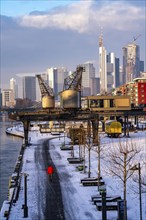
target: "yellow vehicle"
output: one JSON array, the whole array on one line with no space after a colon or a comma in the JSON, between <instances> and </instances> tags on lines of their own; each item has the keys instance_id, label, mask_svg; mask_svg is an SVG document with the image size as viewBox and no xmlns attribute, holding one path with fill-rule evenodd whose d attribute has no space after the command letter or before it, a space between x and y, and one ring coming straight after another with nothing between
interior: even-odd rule
<instances>
[{"instance_id":1,"label":"yellow vehicle","mask_svg":"<svg viewBox=\"0 0 146 220\"><path fill-rule=\"evenodd\" d=\"M108 136L115 137L119 137L119 136L122 132L122 126L120 122L111 120L109 120L105 122L105 132Z\"/></svg>"}]
</instances>

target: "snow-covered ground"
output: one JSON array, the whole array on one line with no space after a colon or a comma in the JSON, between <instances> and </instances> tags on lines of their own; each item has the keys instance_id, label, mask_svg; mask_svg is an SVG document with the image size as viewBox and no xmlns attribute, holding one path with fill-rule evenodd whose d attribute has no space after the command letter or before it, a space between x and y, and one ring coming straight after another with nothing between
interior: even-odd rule
<instances>
[{"instance_id":1,"label":"snow-covered ground","mask_svg":"<svg viewBox=\"0 0 146 220\"><path fill-rule=\"evenodd\" d=\"M101 211L98 211L96 207L91 200L91 196L98 194L97 186L90 186L86 187L81 184L80 180L88 176L88 149L86 149L86 167L87 165L86 173L77 170L77 164L69 164L67 158L71 156L71 151L63 151L59 148L64 142L64 137L60 137L56 136L56 138L51 140L50 154L55 165L59 175L62 192L66 220L102 220L102 215ZM40 186L38 180L36 173L35 155L35 150L41 139L51 139L53 135L47 134L40 134L39 131L29 133L31 140L32 145L26 148L24 154L22 172L28 174L27 180L28 188L28 206L29 212L28 219L36 220L34 213L36 213L37 204L38 200L37 195L36 188L34 188L34 182L38 184L38 191ZM107 194L112 195L117 195L123 197L123 187L122 183L118 178L114 177L110 174L107 160L108 158L108 150L111 148L116 147L119 140L118 138L112 139L113 138L108 138L105 134L101 134L101 146L102 150L101 155L101 175L106 185L106 190ZM139 203L138 184L135 184L132 179L127 181L127 212L128 220L138 220L140 215L139 210ZM142 177L146 171L143 165L143 160L146 160L146 131L139 131L136 133L130 133L130 138L126 138L122 137L120 139L121 142L125 143L132 140L141 150L133 162L133 166L139 162L141 163L141 171ZM24 176L22 174L21 188L19 196L19 199L14 206L12 206L9 220L19 220L23 219L23 212L22 205L24 202L24 185L23 187L24 179L23 181ZM91 155L91 177L97 177L98 166L97 153L96 148L92 146ZM142 194L142 208L143 220L146 220L146 194ZM116 220L118 215L117 211L107 211L107 220ZM78 145L75 145L75 157L79 155L79 149ZM42 171L42 179L46 174L46 170ZM70 139L65 138L65 142L69 143ZM136 191L132 188L136 186ZM39 200L43 199L43 194L41 199L41 196ZM67 179L63 177L67 175ZM41 220L46 220L42 218Z\"/></svg>"}]
</instances>

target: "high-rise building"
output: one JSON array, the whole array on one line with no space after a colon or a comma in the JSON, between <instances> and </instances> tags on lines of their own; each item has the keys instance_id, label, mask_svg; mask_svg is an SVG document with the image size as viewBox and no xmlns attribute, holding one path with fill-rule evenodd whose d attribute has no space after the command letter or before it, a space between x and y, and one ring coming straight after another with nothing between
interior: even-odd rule
<instances>
[{"instance_id":1,"label":"high-rise building","mask_svg":"<svg viewBox=\"0 0 146 220\"><path fill-rule=\"evenodd\" d=\"M124 79L123 74L123 67L124 66L120 65L119 70L119 86L124 84L123 77Z\"/></svg>"},{"instance_id":2,"label":"high-rise building","mask_svg":"<svg viewBox=\"0 0 146 220\"><path fill-rule=\"evenodd\" d=\"M113 53L109 53L107 56L106 64L107 66L107 90L108 92L115 88L116 87L120 85L120 81L119 68L119 58L116 58L114 53L112 52Z\"/></svg>"},{"instance_id":3,"label":"high-rise building","mask_svg":"<svg viewBox=\"0 0 146 220\"><path fill-rule=\"evenodd\" d=\"M2 106L9 107L11 107L15 105L14 95L14 91L10 89L5 89L3 90L2 91Z\"/></svg>"},{"instance_id":4,"label":"high-rise building","mask_svg":"<svg viewBox=\"0 0 146 220\"><path fill-rule=\"evenodd\" d=\"M58 90L57 85L57 68L55 68L51 67L53 68L48 68L47 71L47 79L49 86L53 89L54 95L57 94Z\"/></svg>"},{"instance_id":5,"label":"high-rise building","mask_svg":"<svg viewBox=\"0 0 146 220\"><path fill-rule=\"evenodd\" d=\"M115 58L115 87L118 87L120 84L120 59L116 57Z\"/></svg>"},{"instance_id":6,"label":"high-rise building","mask_svg":"<svg viewBox=\"0 0 146 220\"><path fill-rule=\"evenodd\" d=\"M84 70L82 74L82 88L83 96L93 95L94 94L95 96L95 92L94 89L96 86L93 87L93 82L95 78L95 69L92 63L90 62L86 62L82 65L84 69Z\"/></svg>"},{"instance_id":7,"label":"high-rise building","mask_svg":"<svg viewBox=\"0 0 146 220\"><path fill-rule=\"evenodd\" d=\"M115 88L115 74L116 76L115 71L115 54L113 53L109 53L107 56L107 62L106 60L107 70L107 91L109 91L113 88Z\"/></svg>"},{"instance_id":8,"label":"high-rise building","mask_svg":"<svg viewBox=\"0 0 146 220\"><path fill-rule=\"evenodd\" d=\"M107 53L105 47L103 45L103 38L102 33L99 38L99 68L100 84L100 93L105 93L107 90L107 70L106 59L106 55Z\"/></svg>"},{"instance_id":9,"label":"high-rise building","mask_svg":"<svg viewBox=\"0 0 146 220\"><path fill-rule=\"evenodd\" d=\"M108 54L103 44L103 37L101 32L99 39L99 67L100 85L100 93L110 92L111 90L120 85L120 80L119 63L119 58L116 58L115 54L112 52Z\"/></svg>"},{"instance_id":10,"label":"high-rise building","mask_svg":"<svg viewBox=\"0 0 146 220\"><path fill-rule=\"evenodd\" d=\"M128 46L123 47L123 66L124 80L123 78L124 83L126 83L130 82L135 78L139 77L140 76L140 72L142 68L143 63L140 60L140 48L134 41L133 43L126 45Z\"/></svg>"},{"instance_id":11,"label":"high-rise building","mask_svg":"<svg viewBox=\"0 0 146 220\"><path fill-rule=\"evenodd\" d=\"M140 61L140 72L144 72L144 61Z\"/></svg>"},{"instance_id":12,"label":"high-rise building","mask_svg":"<svg viewBox=\"0 0 146 220\"><path fill-rule=\"evenodd\" d=\"M11 78L10 81L10 89L14 91L14 99L18 98L18 85L16 84L16 80L13 78Z\"/></svg>"},{"instance_id":13,"label":"high-rise building","mask_svg":"<svg viewBox=\"0 0 146 220\"><path fill-rule=\"evenodd\" d=\"M68 77L69 74L67 69L64 67L58 67L57 70L57 78L58 92L61 92L63 89L64 84L64 80L67 76Z\"/></svg>"},{"instance_id":14,"label":"high-rise building","mask_svg":"<svg viewBox=\"0 0 146 220\"><path fill-rule=\"evenodd\" d=\"M1 87L0 90L0 107L2 107L2 98Z\"/></svg>"},{"instance_id":15,"label":"high-rise building","mask_svg":"<svg viewBox=\"0 0 146 220\"><path fill-rule=\"evenodd\" d=\"M37 100L36 99L36 77L34 76L24 76L23 79L23 98L27 98L33 101Z\"/></svg>"},{"instance_id":16,"label":"high-rise building","mask_svg":"<svg viewBox=\"0 0 146 220\"><path fill-rule=\"evenodd\" d=\"M91 95L96 95L100 93L100 78L98 77L93 77L95 78L91 78Z\"/></svg>"},{"instance_id":17,"label":"high-rise building","mask_svg":"<svg viewBox=\"0 0 146 220\"><path fill-rule=\"evenodd\" d=\"M59 98L60 97L56 95L63 90L64 80L68 75L68 72L66 68L64 67L59 67L55 68L51 67L53 68L48 68L47 71L47 80L50 87L53 88L54 96L55 94L55 99L58 100Z\"/></svg>"}]
</instances>

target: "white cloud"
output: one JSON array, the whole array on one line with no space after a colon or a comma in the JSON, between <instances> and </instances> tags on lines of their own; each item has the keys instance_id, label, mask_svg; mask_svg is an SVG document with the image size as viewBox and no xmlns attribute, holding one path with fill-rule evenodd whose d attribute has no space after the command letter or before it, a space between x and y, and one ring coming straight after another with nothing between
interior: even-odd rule
<instances>
[{"instance_id":1,"label":"white cloud","mask_svg":"<svg viewBox=\"0 0 146 220\"><path fill-rule=\"evenodd\" d=\"M76 31L80 33L83 33L95 30L95 27L102 26L105 28L109 27L116 30L136 30L136 28L140 27L140 24L145 18L144 8L131 5L125 3L120 1L118 2L112 2L105 4L101 4L99 5L97 1L82 1L80 2L72 3L71 5L62 7L58 10L54 10L44 15L26 15L20 18L19 17L19 21L20 25L25 26L37 28L46 28L50 27L57 28L65 30L71 30Z\"/></svg>"}]
</instances>

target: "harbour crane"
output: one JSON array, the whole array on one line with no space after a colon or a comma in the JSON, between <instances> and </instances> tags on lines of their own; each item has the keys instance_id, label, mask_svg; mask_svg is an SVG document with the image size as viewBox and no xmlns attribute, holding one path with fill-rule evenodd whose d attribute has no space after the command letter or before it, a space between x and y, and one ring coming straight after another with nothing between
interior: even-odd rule
<instances>
[{"instance_id":1,"label":"harbour crane","mask_svg":"<svg viewBox=\"0 0 146 220\"><path fill-rule=\"evenodd\" d=\"M74 72L66 78L64 80L64 84L63 91L59 94L61 94L61 103L63 108L66 109L77 109L81 108L81 97L82 79L82 72L84 71L84 67L82 66L77 66L76 71Z\"/></svg>"},{"instance_id":2,"label":"harbour crane","mask_svg":"<svg viewBox=\"0 0 146 220\"><path fill-rule=\"evenodd\" d=\"M42 75L36 75L36 76L38 80L39 85L40 89L42 98L43 97L48 95L49 96L54 96L53 91L53 89L44 81L46 80L42 80L44 79L40 76Z\"/></svg>"},{"instance_id":3,"label":"harbour crane","mask_svg":"<svg viewBox=\"0 0 146 220\"><path fill-rule=\"evenodd\" d=\"M77 66L76 71L74 72L66 78L64 80L64 89L62 90L68 90L73 89L71 90L81 91L82 77L82 72L85 71L84 67L82 66Z\"/></svg>"},{"instance_id":4,"label":"harbour crane","mask_svg":"<svg viewBox=\"0 0 146 220\"><path fill-rule=\"evenodd\" d=\"M38 80L39 85L41 93L42 103L42 107L45 108L54 108L55 106L55 102L53 90L42 78L41 75L36 75L36 76Z\"/></svg>"}]
</instances>

